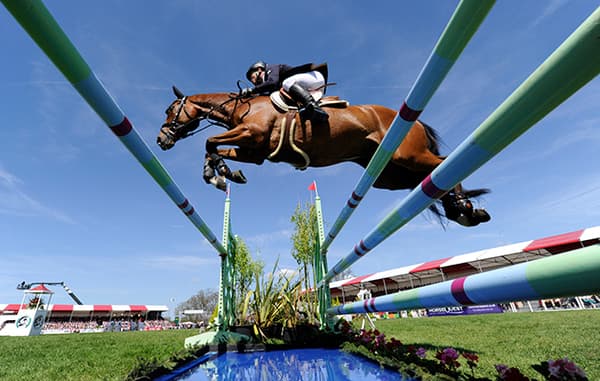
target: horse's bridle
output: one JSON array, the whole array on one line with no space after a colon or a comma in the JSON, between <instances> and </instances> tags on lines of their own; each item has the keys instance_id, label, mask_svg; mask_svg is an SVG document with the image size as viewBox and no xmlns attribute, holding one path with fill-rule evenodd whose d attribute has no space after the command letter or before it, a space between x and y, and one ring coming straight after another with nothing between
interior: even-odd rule
<instances>
[{"instance_id":1,"label":"horse's bridle","mask_svg":"<svg viewBox=\"0 0 600 381\"><path fill-rule=\"evenodd\" d=\"M185 108L185 103L188 97L187 95L180 99L179 107L173 119L169 122L162 125L161 130L168 138L174 141L188 137L200 132L213 125L218 125L227 129L232 128L228 124L210 119L211 114L215 109L219 108L232 101L237 101L234 110L237 106L237 102L242 98L240 95L234 96L217 106L213 106L208 112L206 112L201 116L194 118L191 117ZM188 121L184 123L178 122L179 117L183 111L189 119ZM198 130L196 130L202 120L208 120L209 124ZM250 110L248 110L242 117L248 114Z\"/></svg>"},{"instance_id":2,"label":"horse's bridle","mask_svg":"<svg viewBox=\"0 0 600 381\"><path fill-rule=\"evenodd\" d=\"M175 141L176 140L184 138L190 135L190 131L195 130L199 125L201 120L205 119L207 115L201 116L203 117L192 118L187 111L184 106L186 101L188 97L184 95L184 97L180 99L179 107L176 113L174 118L168 123L164 123L161 127L161 131L171 139ZM182 110L189 119L186 123L177 122ZM179 132L183 130L183 133Z\"/></svg>"}]
</instances>

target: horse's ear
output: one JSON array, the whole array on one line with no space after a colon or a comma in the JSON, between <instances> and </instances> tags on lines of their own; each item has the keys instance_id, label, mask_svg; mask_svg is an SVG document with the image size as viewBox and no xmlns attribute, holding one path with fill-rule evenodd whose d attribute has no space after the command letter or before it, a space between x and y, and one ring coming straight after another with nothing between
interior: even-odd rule
<instances>
[{"instance_id":1,"label":"horse's ear","mask_svg":"<svg viewBox=\"0 0 600 381\"><path fill-rule=\"evenodd\" d=\"M182 99L184 96L183 92L180 91L176 86L172 86L173 91L175 95L178 99Z\"/></svg>"}]
</instances>

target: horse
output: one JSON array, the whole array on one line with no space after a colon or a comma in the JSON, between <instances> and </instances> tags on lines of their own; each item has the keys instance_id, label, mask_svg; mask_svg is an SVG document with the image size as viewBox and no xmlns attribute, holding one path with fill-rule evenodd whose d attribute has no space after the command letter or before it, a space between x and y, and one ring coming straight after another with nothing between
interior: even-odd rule
<instances>
[{"instance_id":1,"label":"horse","mask_svg":"<svg viewBox=\"0 0 600 381\"><path fill-rule=\"evenodd\" d=\"M292 107L287 112L275 107L269 96L263 95L244 97L237 93L220 93L198 94L186 96L173 85L173 91L176 97L165 112L167 116L157 137L157 144L164 150L171 149L177 141L195 134L202 120L226 128L226 132L206 138L206 153L203 174L204 180L222 190L226 189L225 178L242 185L248 181L240 170L231 171L224 160L230 160L261 165L265 160L288 163L299 169L330 166L343 162L354 162L365 169L396 115L395 110L379 105L348 105L328 107L322 102L329 115L329 120L316 122L306 119ZM392 190L413 189L446 158L439 153L439 137L434 129L418 119L412 126L373 185L376 188ZM434 204L430 209L440 217L445 217L464 226L474 226L490 220L490 215L483 209L475 209L470 199L489 192L488 189L465 190L459 184L440 198L444 211L443 216ZM336 96L326 98L339 100Z\"/></svg>"}]
</instances>

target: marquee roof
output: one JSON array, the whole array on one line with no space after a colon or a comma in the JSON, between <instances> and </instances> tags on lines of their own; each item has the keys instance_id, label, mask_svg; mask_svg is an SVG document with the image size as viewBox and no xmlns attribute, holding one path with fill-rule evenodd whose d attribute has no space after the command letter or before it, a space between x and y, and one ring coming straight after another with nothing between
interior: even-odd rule
<instances>
[{"instance_id":1,"label":"marquee roof","mask_svg":"<svg viewBox=\"0 0 600 381\"><path fill-rule=\"evenodd\" d=\"M397 268L360 276L330 283L330 287L334 296L344 295L355 295L362 287L382 292L387 289L399 290L418 287L464 276L541 258L600 243L600 226L596 226L571 232L497 247Z\"/></svg>"}]
</instances>

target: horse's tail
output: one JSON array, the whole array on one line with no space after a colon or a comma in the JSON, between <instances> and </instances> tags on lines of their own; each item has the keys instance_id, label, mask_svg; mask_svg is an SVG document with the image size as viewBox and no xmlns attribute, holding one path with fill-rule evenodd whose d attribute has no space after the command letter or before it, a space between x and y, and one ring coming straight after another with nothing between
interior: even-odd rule
<instances>
[{"instance_id":1,"label":"horse's tail","mask_svg":"<svg viewBox=\"0 0 600 381\"><path fill-rule=\"evenodd\" d=\"M424 126L424 130L429 142L429 144L428 149L434 154L439 156L440 155L439 146L441 142L441 139L437 131L430 126L425 123L421 121L419 122Z\"/></svg>"}]
</instances>

